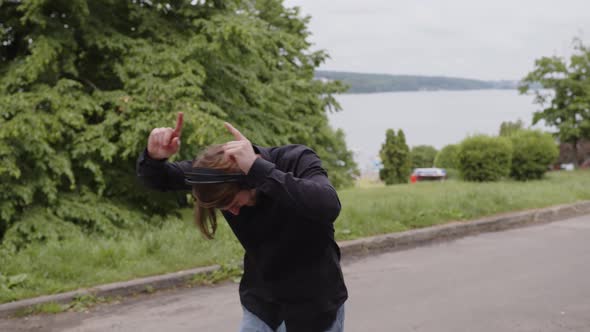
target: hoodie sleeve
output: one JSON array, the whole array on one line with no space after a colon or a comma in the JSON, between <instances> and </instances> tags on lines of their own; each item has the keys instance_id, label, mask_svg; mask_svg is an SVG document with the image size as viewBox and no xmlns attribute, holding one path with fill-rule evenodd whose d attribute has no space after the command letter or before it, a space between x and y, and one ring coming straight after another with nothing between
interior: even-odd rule
<instances>
[{"instance_id":1,"label":"hoodie sleeve","mask_svg":"<svg viewBox=\"0 0 590 332\"><path fill-rule=\"evenodd\" d=\"M161 160L153 159L149 156L146 148L140 155L137 161L136 168L136 172L139 182L148 188L160 191L173 191L184 190L188 191L192 190L190 185L185 184L184 177L184 171L189 171L192 167L192 162L188 160L176 162L169 162L165 159Z\"/></svg>"},{"instance_id":2,"label":"hoodie sleeve","mask_svg":"<svg viewBox=\"0 0 590 332\"><path fill-rule=\"evenodd\" d=\"M341 206L337 193L328 178L327 173L322 167L320 158L310 149L299 145L295 150L284 154L284 158L291 158L290 162L294 163L293 172L285 172L277 168L276 164L261 158L256 159L248 174L248 181L263 193L275 199L279 200L280 204L286 207L295 209L296 213L304 214L312 219L334 222L339 214Z\"/></svg>"}]
</instances>

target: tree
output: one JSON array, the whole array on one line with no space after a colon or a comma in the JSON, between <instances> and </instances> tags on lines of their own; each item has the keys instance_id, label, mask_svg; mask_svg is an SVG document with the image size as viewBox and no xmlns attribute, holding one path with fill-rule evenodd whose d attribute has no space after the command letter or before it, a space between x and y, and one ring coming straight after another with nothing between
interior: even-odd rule
<instances>
[{"instance_id":1,"label":"tree","mask_svg":"<svg viewBox=\"0 0 590 332\"><path fill-rule=\"evenodd\" d=\"M547 125L554 126L558 129L556 135L562 143L571 143L574 148L574 156L578 156L576 151L579 140L590 138L590 49L579 40L574 40L574 52L567 63L565 59L556 56L550 57L543 57L535 61L535 68L523 79L519 89L523 94L533 90L535 97L535 102L544 109L534 113L533 125L543 119ZM543 89L532 89L536 85L540 85ZM578 160L574 157L573 163L578 166Z\"/></svg>"},{"instance_id":2,"label":"tree","mask_svg":"<svg viewBox=\"0 0 590 332\"><path fill-rule=\"evenodd\" d=\"M434 164L434 160L438 152L433 146L424 145L420 145L412 148L411 152L412 168L431 168Z\"/></svg>"},{"instance_id":3,"label":"tree","mask_svg":"<svg viewBox=\"0 0 590 332\"><path fill-rule=\"evenodd\" d=\"M398 131L398 164L397 173L400 183L407 183L409 179L410 175L412 171L411 166L411 160L409 147L406 142L405 134L400 128Z\"/></svg>"},{"instance_id":4,"label":"tree","mask_svg":"<svg viewBox=\"0 0 590 332\"><path fill-rule=\"evenodd\" d=\"M322 163L329 165L329 173L330 181L339 187L353 186L355 180L360 174L356 163L354 160L352 151L347 150L345 143L345 132L341 129L337 129L334 136L329 132L319 136L315 149L318 154L322 156ZM323 130L330 130L327 125Z\"/></svg>"},{"instance_id":5,"label":"tree","mask_svg":"<svg viewBox=\"0 0 590 332\"><path fill-rule=\"evenodd\" d=\"M395 132L393 129L388 129L386 132L386 139L381 148L380 152L380 156L383 166L380 170L379 175L381 180L385 182L386 185L389 185L397 183L395 167L396 159L395 155L397 147L397 140Z\"/></svg>"},{"instance_id":6,"label":"tree","mask_svg":"<svg viewBox=\"0 0 590 332\"><path fill-rule=\"evenodd\" d=\"M411 171L410 167L411 159L410 161L409 149L406 143L404 132L400 129L396 137L394 129L388 129L386 132L386 140L380 151L380 156L384 167L381 169L379 174L382 181L383 181L388 185L402 183L407 183Z\"/></svg>"},{"instance_id":7,"label":"tree","mask_svg":"<svg viewBox=\"0 0 590 332\"><path fill-rule=\"evenodd\" d=\"M301 18L298 8L285 8L281 0L240 1L232 0L114 1L110 0L32 1L0 1L0 241L6 232L13 243L62 238L72 225L85 231L112 234L122 227L138 227L142 220L156 223L188 200L184 195L172 196L145 191L136 184L134 170L135 159L145 146L148 134L153 127L173 125L178 110L185 113L182 148L176 158L192 159L200 149L213 143L221 143L229 139L222 124L229 120L255 143L262 145L303 143L318 151L336 186L349 184L356 168L342 136L329 127L326 112L340 109L332 94L343 91L341 83L314 81L314 70L327 58L325 52L310 52L308 18Z\"/></svg>"},{"instance_id":8,"label":"tree","mask_svg":"<svg viewBox=\"0 0 590 332\"><path fill-rule=\"evenodd\" d=\"M504 136L505 137L510 136L523 129L524 129L524 122L520 119L519 119L515 122L509 122L511 121L502 122L500 127L499 134L500 136Z\"/></svg>"}]
</instances>

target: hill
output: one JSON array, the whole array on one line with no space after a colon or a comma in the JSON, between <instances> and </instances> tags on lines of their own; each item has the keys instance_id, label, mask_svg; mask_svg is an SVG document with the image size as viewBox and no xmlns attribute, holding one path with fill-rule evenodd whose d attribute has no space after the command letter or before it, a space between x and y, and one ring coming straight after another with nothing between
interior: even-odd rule
<instances>
[{"instance_id":1,"label":"hill","mask_svg":"<svg viewBox=\"0 0 590 332\"><path fill-rule=\"evenodd\" d=\"M505 89L515 89L518 82L514 81L488 81L460 78L436 76L421 76L359 73L331 71L316 71L315 78L323 80L337 80L341 81L349 86L347 93L368 93L385 92L408 91L453 90Z\"/></svg>"}]
</instances>

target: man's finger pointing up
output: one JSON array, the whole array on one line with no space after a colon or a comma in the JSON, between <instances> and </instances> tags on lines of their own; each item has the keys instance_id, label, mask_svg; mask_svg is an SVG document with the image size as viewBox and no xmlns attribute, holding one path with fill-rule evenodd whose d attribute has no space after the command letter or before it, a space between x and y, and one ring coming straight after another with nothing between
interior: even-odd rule
<instances>
[{"instance_id":1,"label":"man's finger pointing up","mask_svg":"<svg viewBox=\"0 0 590 332\"><path fill-rule=\"evenodd\" d=\"M177 121L176 126L174 130L174 136L180 136L182 130L183 120L183 112L178 112Z\"/></svg>"},{"instance_id":2,"label":"man's finger pointing up","mask_svg":"<svg viewBox=\"0 0 590 332\"><path fill-rule=\"evenodd\" d=\"M225 122L224 124L225 126L232 135L234 136L235 140L239 141L243 140L247 140L247 138L240 132L228 122Z\"/></svg>"}]
</instances>

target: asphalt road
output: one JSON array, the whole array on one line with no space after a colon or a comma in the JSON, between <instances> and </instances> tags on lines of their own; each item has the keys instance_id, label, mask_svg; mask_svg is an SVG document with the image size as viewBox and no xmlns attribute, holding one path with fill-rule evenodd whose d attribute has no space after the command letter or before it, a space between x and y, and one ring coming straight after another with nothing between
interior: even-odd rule
<instances>
[{"instance_id":1,"label":"asphalt road","mask_svg":"<svg viewBox=\"0 0 590 332\"><path fill-rule=\"evenodd\" d=\"M544 225L470 237L450 242L398 252L381 254L345 264L344 271L350 295L346 308L345 330L350 332L383 331L489 332L508 331L531 332L590 331L590 215ZM89 312L34 316L26 319L0 319L0 331L237 331L241 316L236 283L207 288L179 289L125 300L121 303L98 306Z\"/></svg>"}]
</instances>

